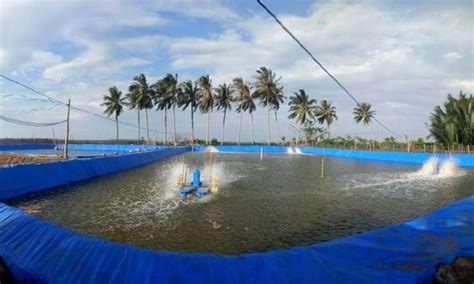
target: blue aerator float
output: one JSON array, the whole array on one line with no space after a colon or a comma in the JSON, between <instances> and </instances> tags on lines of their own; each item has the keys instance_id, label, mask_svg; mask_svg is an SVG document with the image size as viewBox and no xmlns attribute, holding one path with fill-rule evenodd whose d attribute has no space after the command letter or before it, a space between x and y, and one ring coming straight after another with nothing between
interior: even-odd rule
<instances>
[{"instance_id":1,"label":"blue aerator float","mask_svg":"<svg viewBox=\"0 0 474 284\"><path fill-rule=\"evenodd\" d=\"M186 165L183 159L183 170L182 175L178 176L177 182L176 186L179 191L179 194L183 197L185 197L193 194L198 197L202 197L206 196L210 192L214 193L218 191L218 186L217 177L212 177L212 155L209 161L210 171L209 182L206 184L203 183L201 179L201 173L199 169L194 169L192 176L192 181L188 184L186 181Z\"/></svg>"},{"instance_id":2,"label":"blue aerator float","mask_svg":"<svg viewBox=\"0 0 474 284\"><path fill-rule=\"evenodd\" d=\"M192 179L191 183L187 184L185 174L178 177L177 187L181 196L185 197L194 193L198 197L202 197L206 196L210 192L217 192L218 189L217 184L217 179L211 176L211 180L208 184L204 184L201 180L201 173L199 169L195 169L192 175Z\"/></svg>"}]
</instances>

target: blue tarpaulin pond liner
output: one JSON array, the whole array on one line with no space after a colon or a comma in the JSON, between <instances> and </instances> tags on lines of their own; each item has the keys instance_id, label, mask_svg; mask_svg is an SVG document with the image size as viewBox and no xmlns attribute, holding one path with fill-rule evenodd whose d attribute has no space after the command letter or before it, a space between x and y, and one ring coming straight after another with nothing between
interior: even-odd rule
<instances>
[{"instance_id":1,"label":"blue tarpaulin pond liner","mask_svg":"<svg viewBox=\"0 0 474 284\"><path fill-rule=\"evenodd\" d=\"M189 147L177 147L168 149L152 150L145 152L127 153L113 156L99 157L80 159L72 159L60 161L44 163L25 164L6 166L0 167L0 200L8 198L17 197L29 193L36 192L59 186L89 179L153 162L189 151Z\"/></svg>"},{"instance_id":2,"label":"blue tarpaulin pond liner","mask_svg":"<svg viewBox=\"0 0 474 284\"><path fill-rule=\"evenodd\" d=\"M376 161L415 164L422 164L431 158L436 157L441 160L446 160L451 158L457 161L459 167L474 167L474 156L471 154L450 154L417 153L377 151L364 151L313 147L294 147L272 146L215 146L211 147L201 146L196 146L192 148L195 151L202 151L213 150L221 152L247 152L278 153L287 153L290 151L294 152L299 151L304 154L309 154L345 158Z\"/></svg>"},{"instance_id":3,"label":"blue tarpaulin pond liner","mask_svg":"<svg viewBox=\"0 0 474 284\"><path fill-rule=\"evenodd\" d=\"M368 232L314 245L260 253L226 256L203 254L175 253L149 250L90 237L39 219L0 202L0 255L19 282L80 283L155 283L159 282L198 283L218 282L239 283L243 282L274 283L300 282L347 283L419 283L430 280L439 263L450 263L457 256L474 256L474 195L441 208L428 215L403 224L385 227ZM191 150L204 151L205 147L181 147L123 155L38 164L0 167L0 198L12 197L138 166ZM421 164L433 155L428 154L353 151L300 147L302 153L371 160ZM214 149L225 152L288 152L288 147L232 146L221 146ZM466 167L474 166L473 155L453 155L460 165ZM442 160L450 156L437 155Z\"/></svg>"},{"instance_id":4,"label":"blue tarpaulin pond liner","mask_svg":"<svg viewBox=\"0 0 474 284\"><path fill-rule=\"evenodd\" d=\"M210 283L218 282L235 283L316 283L419 283L430 280L438 264L452 262L457 255L474 256L474 196L442 208L424 217L399 225L386 227L369 232L310 246L261 253L227 256L200 254L175 253L147 250L88 237L28 215L20 210L0 204L0 254L19 282L80 283Z\"/></svg>"},{"instance_id":5,"label":"blue tarpaulin pond liner","mask_svg":"<svg viewBox=\"0 0 474 284\"><path fill-rule=\"evenodd\" d=\"M53 144L0 144L0 151L17 150L26 150L45 149L52 149L56 146Z\"/></svg>"}]
</instances>

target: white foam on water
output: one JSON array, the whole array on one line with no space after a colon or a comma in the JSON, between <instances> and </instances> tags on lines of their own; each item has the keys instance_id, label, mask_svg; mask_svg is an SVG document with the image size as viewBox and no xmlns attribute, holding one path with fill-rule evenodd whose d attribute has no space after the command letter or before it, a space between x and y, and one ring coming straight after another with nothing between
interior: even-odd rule
<instances>
[{"instance_id":1,"label":"white foam on water","mask_svg":"<svg viewBox=\"0 0 474 284\"><path fill-rule=\"evenodd\" d=\"M295 148L295 153L298 154L302 154L301 150L299 149L301 148Z\"/></svg>"},{"instance_id":2,"label":"white foam on water","mask_svg":"<svg viewBox=\"0 0 474 284\"><path fill-rule=\"evenodd\" d=\"M453 159L444 160L440 163L439 159L433 157L426 161L421 168L414 172L377 173L360 174L347 176L347 180L340 176L340 182L352 184L349 186L343 187L346 191L355 188L368 188L377 187L383 190L398 190L403 188L408 189L421 188L425 191L429 191L433 188L432 183L444 180L449 181L450 178L454 178L462 176L465 172L458 169L457 162Z\"/></svg>"},{"instance_id":3,"label":"white foam on water","mask_svg":"<svg viewBox=\"0 0 474 284\"><path fill-rule=\"evenodd\" d=\"M423 177L433 179L440 179L456 177L463 174L463 171L458 170L457 161L451 158L445 160L440 163L437 158L433 157L424 163L422 168L416 172L417 174Z\"/></svg>"},{"instance_id":4,"label":"white foam on water","mask_svg":"<svg viewBox=\"0 0 474 284\"><path fill-rule=\"evenodd\" d=\"M295 152L292 147L288 147L287 152L289 154L295 154Z\"/></svg>"},{"instance_id":5,"label":"white foam on water","mask_svg":"<svg viewBox=\"0 0 474 284\"><path fill-rule=\"evenodd\" d=\"M444 161L439 170L438 176L442 178L451 177L456 176L458 172L458 169L456 160L449 158L449 159Z\"/></svg>"},{"instance_id":6,"label":"white foam on water","mask_svg":"<svg viewBox=\"0 0 474 284\"><path fill-rule=\"evenodd\" d=\"M418 174L422 176L429 176L435 174L437 174L438 170L438 165L439 161L436 157L432 157L424 163L421 169L417 171Z\"/></svg>"},{"instance_id":7,"label":"white foam on water","mask_svg":"<svg viewBox=\"0 0 474 284\"><path fill-rule=\"evenodd\" d=\"M220 151L216 148L212 146L208 146L205 151L208 152L212 153L216 153Z\"/></svg>"}]
</instances>

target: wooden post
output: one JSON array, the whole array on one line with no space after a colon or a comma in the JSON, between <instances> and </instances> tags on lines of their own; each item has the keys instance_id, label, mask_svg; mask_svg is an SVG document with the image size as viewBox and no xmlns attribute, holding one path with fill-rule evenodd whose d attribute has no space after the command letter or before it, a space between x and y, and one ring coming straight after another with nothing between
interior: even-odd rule
<instances>
[{"instance_id":1,"label":"wooden post","mask_svg":"<svg viewBox=\"0 0 474 284\"><path fill-rule=\"evenodd\" d=\"M405 135L405 138L407 146L407 152L410 152L410 142L407 135Z\"/></svg>"},{"instance_id":2,"label":"wooden post","mask_svg":"<svg viewBox=\"0 0 474 284\"><path fill-rule=\"evenodd\" d=\"M69 131L69 126L70 108L70 98L68 101L67 107L67 111L66 128L65 144L64 147L64 159L67 159L68 157L68 149Z\"/></svg>"}]
</instances>

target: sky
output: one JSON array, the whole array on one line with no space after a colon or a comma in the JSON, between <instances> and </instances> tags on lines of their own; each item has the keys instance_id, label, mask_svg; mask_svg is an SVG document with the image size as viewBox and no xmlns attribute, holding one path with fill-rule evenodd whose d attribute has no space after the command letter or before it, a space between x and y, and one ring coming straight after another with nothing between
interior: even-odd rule
<instances>
[{"instance_id":1,"label":"sky","mask_svg":"<svg viewBox=\"0 0 474 284\"><path fill-rule=\"evenodd\" d=\"M62 101L70 99L72 105L99 114L103 112L102 99L109 87L116 86L125 94L135 74L144 73L152 84L168 73L178 74L180 82L209 74L214 86L231 83L233 78L240 77L252 84L257 69L263 66L271 68L281 79L286 98L301 89L317 101L330 100L336 108L338 119L331 127L331 136L357 136L380 139L393 135L374 122L367 127L353 123L354 103L297 45L254 0L98 1L50 1L0 0L0 73ZM359 101L371 103L378 119L399 135L397 139L425 137L429 134L426 125L434 107L443 103L448 93L456 95L461 91L473 94L474 60L474 2L467 0L442 1L376 0L348 1L267 0L263 1L315 56ZM0 115L26 121L53 122L65 119L66 109L12 83L0 78ZM71 138L76 139L110 139L115 137L115 126L113 122L73 110L71 114ZM12 124L0 120L0 137L64 137L65 125L41 128ZM296 123L288 119L288 108L285 103L278 112L280 136L294 137ZM256 141L266 141L267 112L259 107L254 114ZM176 126L179 137L190 137L190 114L189 110L176 112ZM237 140L239 117L234 108L226 119L226 140ZM220 139L223 113L215 110L211 115L211 138ZM164 131L163 112L151 110L149 114L149 128ZM206 116L196 112L196 137L205 138ZM250 117L243 115L242 141L250 141ZM126 110L119 120L137 125L137 111ZM121 138L135 138L138 132L134 127L120 126ZM273 142L277 140L275 120L272 116L271 134ZM151 139L163 139L163 133L151 132ZM168 127L172 130L172 116Z\"/></svg>"}]
</instances>

